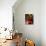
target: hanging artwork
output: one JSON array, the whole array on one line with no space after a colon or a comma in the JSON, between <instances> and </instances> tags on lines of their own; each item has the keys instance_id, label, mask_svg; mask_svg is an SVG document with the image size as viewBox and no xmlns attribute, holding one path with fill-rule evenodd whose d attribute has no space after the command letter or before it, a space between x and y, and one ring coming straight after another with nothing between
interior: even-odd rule
<instances>
[{"instance_id":1,"label":"hanging artwork","mask_svg":"<svg viewBox=\"0 0 46 46\"><path fill-rule=\"evenodd\" d=\"M33 24L33 14L25 14L25 24Z\"/></svg>"}]
</instances>

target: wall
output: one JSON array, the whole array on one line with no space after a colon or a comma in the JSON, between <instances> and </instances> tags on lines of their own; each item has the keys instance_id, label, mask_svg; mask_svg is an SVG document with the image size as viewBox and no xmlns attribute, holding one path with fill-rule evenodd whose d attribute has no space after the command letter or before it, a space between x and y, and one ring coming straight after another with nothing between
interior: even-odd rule
<instances>
[{"instance_id":1,"label":"wall","mask_svg":"<svg viewBox=\"0 0 46 46\"><path fill-rule=\"evenodd\" d=\"M42 39L41 38L42 42L42 46L46 46L46 0L42 0L41 5L41 37Z\"/></svg>"},{"instance_id":2,"label":"wall","mask_svg":"<svg viewBox=\"0 0 46 46\"><path fill-rule=\"evenodd\" d=\"M10 29L12 29L12 8L13 4L17 1L15 0L0 0L0 27L6 27Z\"/></svg>"},{"instance_id":3,"label":"wall","mask_svg":"<svg viewBox=\"0 0 46 46\"><path fill-rule=\"evenodd\" d=\"M15 21L15 28L19 31L17 32L22 32L23 33L23 37L29 39L34 40L36 45L37 46L41 46L41 17L40 19L41 15L41 1L39 0L22 0L22 1L17 7L13 7L14 16L15 18L14 17ZM31 13L32 12L34 16L34 24L32 25L26 25L25 22L25 13L29 13L30 12ZM14 6L16 6L15 4Z\"/></svg>"}]
</instances>

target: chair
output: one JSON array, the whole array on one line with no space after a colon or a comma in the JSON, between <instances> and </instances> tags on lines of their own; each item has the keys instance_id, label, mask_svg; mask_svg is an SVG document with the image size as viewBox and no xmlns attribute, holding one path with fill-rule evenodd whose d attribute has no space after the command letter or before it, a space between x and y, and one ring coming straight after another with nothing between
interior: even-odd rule
<instances>
[{"instance_id":1,"label":"chair","mask_svg":"<svg viewBox=\"0 0 46 46\"><path fill-rule=\"evenodd\" d=\"M16 46L22 46L22 33L15 33L15 38Z\"/></svg>"}]
</instances>

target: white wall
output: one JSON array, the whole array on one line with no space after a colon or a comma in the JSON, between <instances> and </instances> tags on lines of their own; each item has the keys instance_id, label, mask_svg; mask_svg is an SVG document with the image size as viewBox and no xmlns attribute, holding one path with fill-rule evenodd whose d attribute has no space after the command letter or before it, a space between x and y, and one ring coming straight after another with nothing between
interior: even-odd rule
<instances>
[{"instance_id":1,"label":"white wall","mask_svg":"<svg viewBox=\"0 0 46 46\"><path fill-rule=\"evenodd\" d=\"M41 5L41 37L42 39L41 38L42 42L42 46L46 46L46 0L42 0Z\"/></svg>"},{"instance_id":2,"label":"white wall","mask_svg":"<svg viewBox=\"0 0 46 46\"><path fill-rule=\"evenodd\" d=\"M14 9L15 22L15 28L19 31L17 32L22 32L23 33L25 38L28 37L26 38L31 39L35 41L36 46L41 46L41 24L40 26L41 22L40 18L41 16L41 1L39 0L23 0L20 5L19 5L16 7L14 7L13 11ZM33 13L34 17L34 24L32 25L26 25L25 22L25 13L28 13L29 11ZM14 4L14 6L15 6L15 5Z\"/></svg>"},{"instance_id":3,"label":"white wall","mask_svg":"<svg viewBox=\"0 0 46 46\"><path fill-rule=\"evenodd\" d=\"M16 1L17 0L0 0L0 27L6 27L10 29L12 28L12 7Z\"/></svg>"}]
</instances>

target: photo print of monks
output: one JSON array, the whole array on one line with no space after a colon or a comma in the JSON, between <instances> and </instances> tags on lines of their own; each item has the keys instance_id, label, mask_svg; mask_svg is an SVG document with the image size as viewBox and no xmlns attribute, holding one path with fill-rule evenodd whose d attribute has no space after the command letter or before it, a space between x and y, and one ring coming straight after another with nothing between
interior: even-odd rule
<instances>
[{"instance_id":1,"label":"photo print of monks","mask_svg":"<svg viewBox=\"0 0 46 46\"><path fill-rule=\"evenodd\" d=\"M33 24L33 14L25 14L25 24Z\"/></svg>"}]
</instances>

